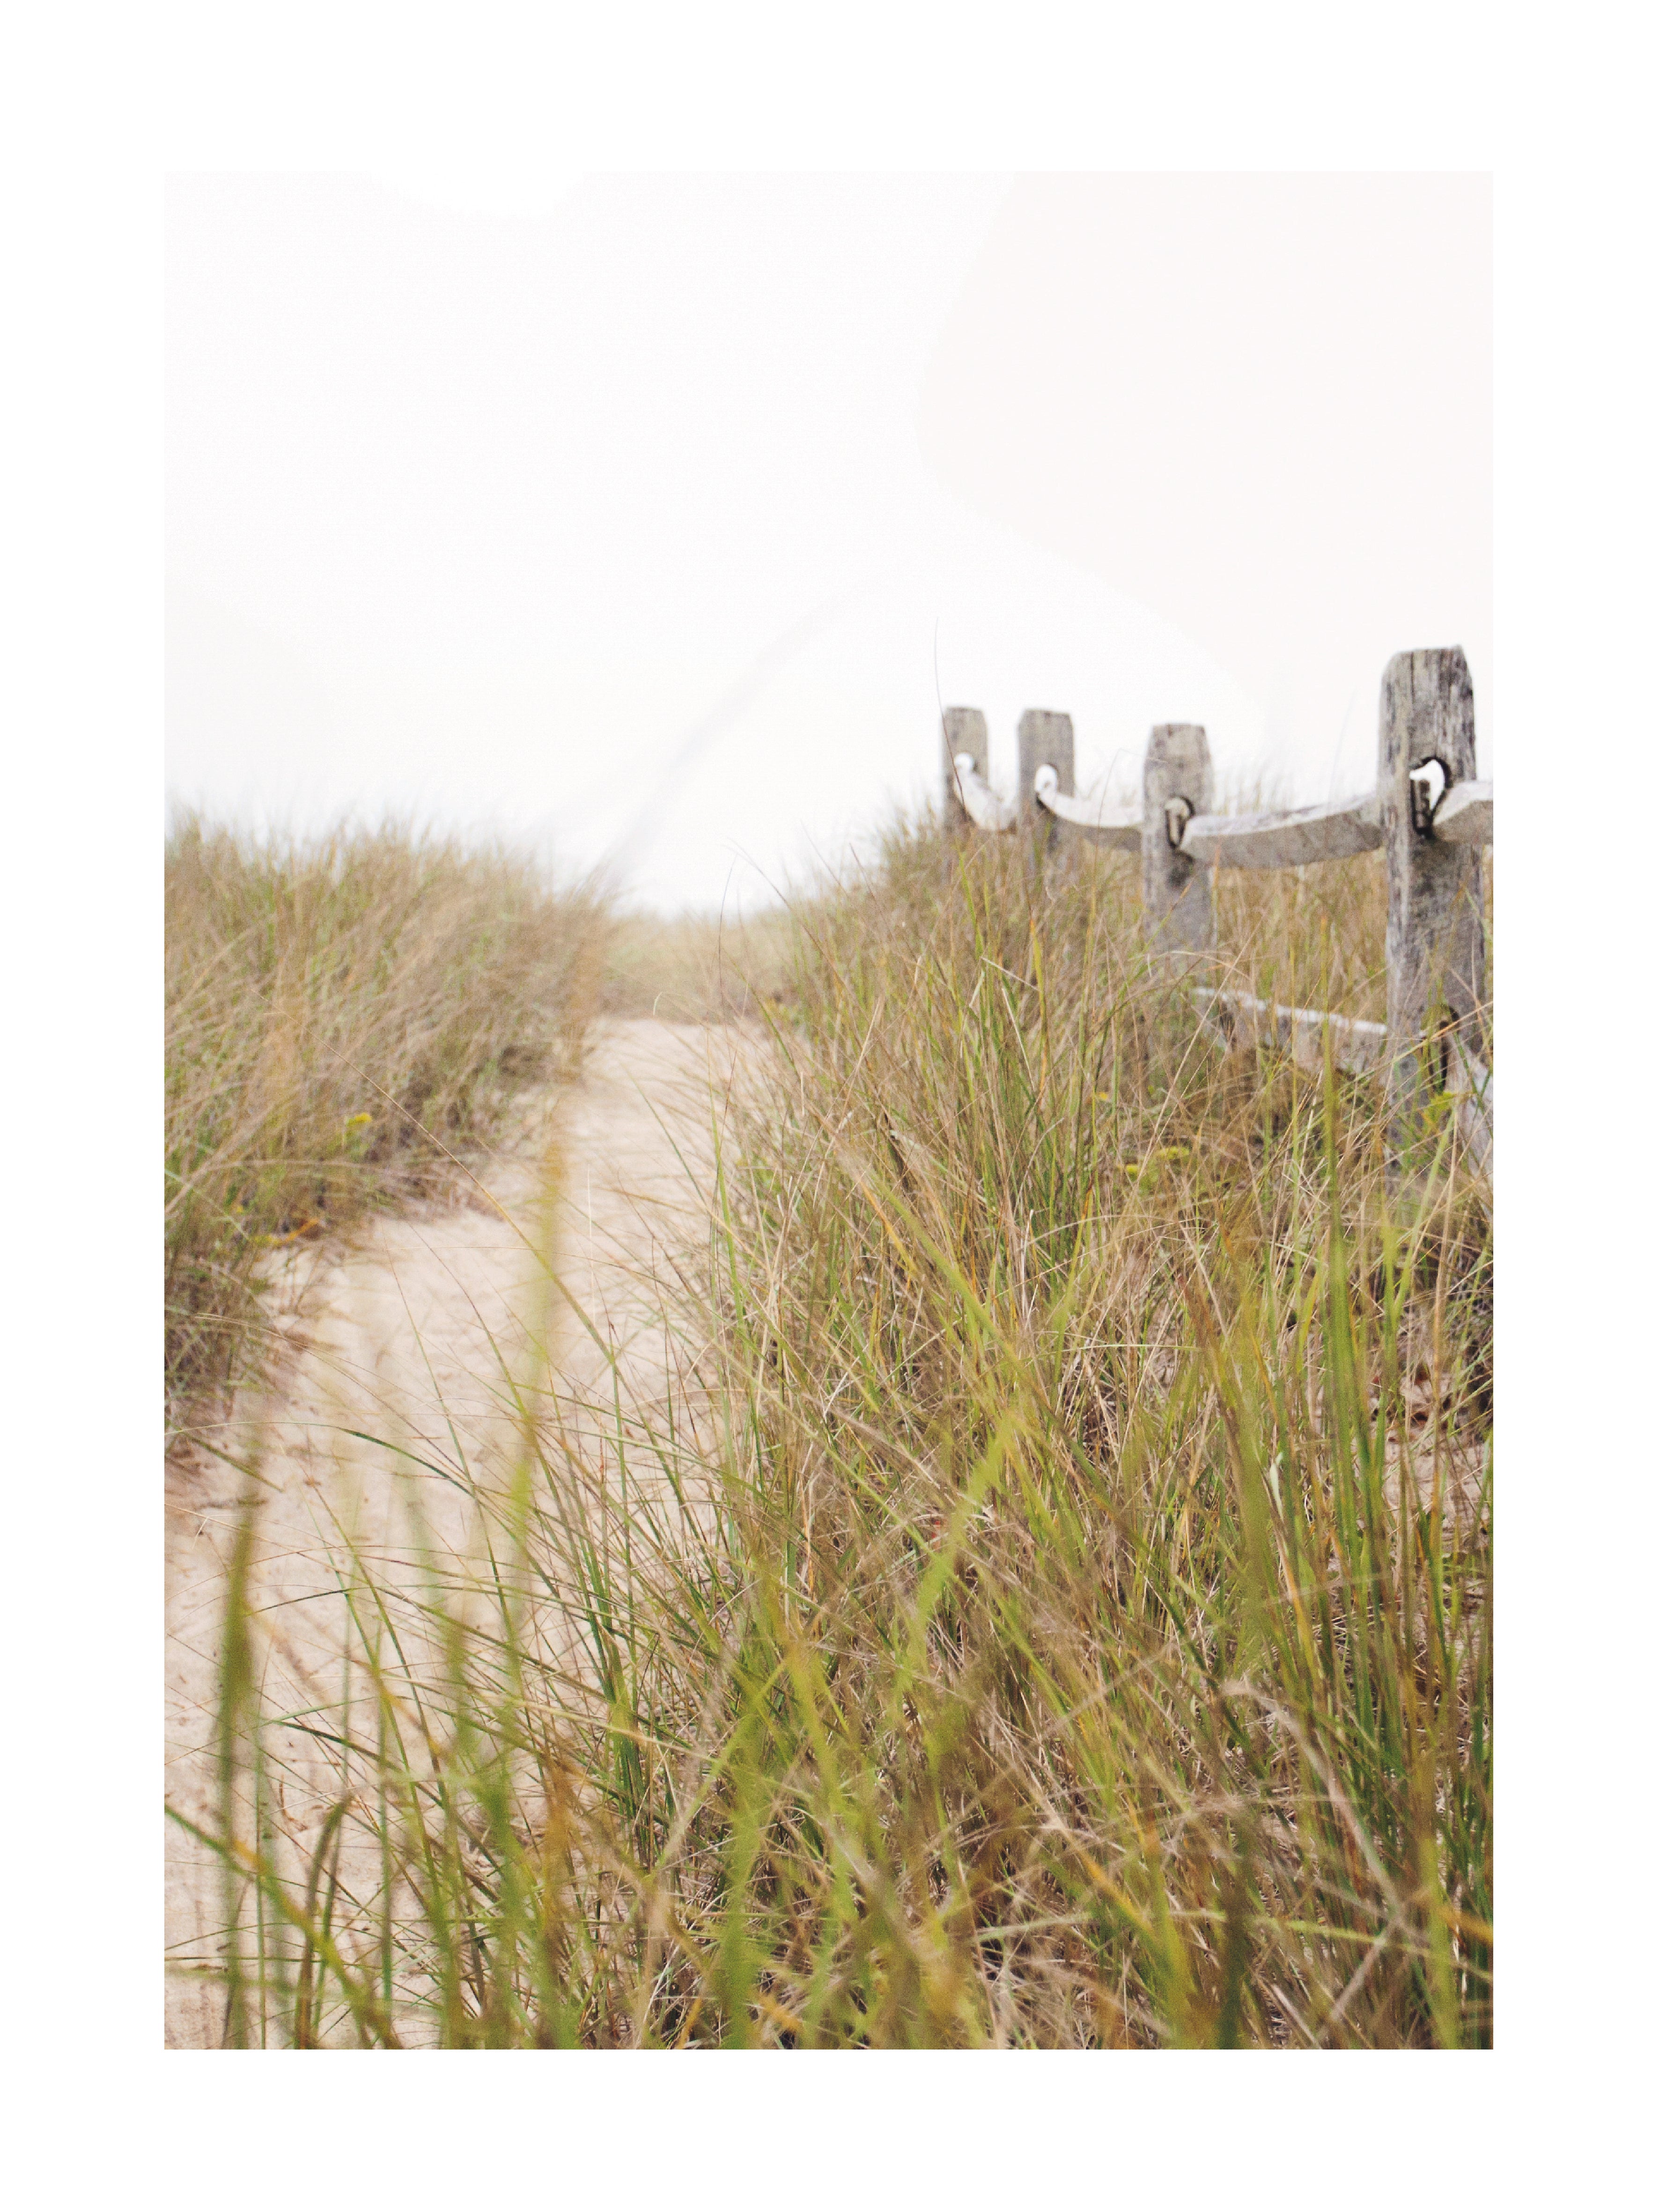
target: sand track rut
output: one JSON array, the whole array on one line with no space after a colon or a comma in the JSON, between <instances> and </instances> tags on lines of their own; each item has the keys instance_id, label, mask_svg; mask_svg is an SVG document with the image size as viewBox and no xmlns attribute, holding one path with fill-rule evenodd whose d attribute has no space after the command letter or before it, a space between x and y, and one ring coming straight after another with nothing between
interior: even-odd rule
<instances>
[{"instance_id":1,"label":"sand track rut","mask_svg":"<svg viewBox=\"0 0 1659 2212\"><path fill-rule=\"evenodd\" d=\"M513 1140L453 1200L378 1218L351 1241L289 1252L272 1268L270 1312L287 1339L264 1399L239 1405L222 1439L228 1458L170 1468L167 1515L166 1747L167 1802L210 1829L220 1817L217 1676L230 1561L248 1481L257 1492L249 1579L255 1672L263 1710L273 1847L289 1867L303 1865L343 1784L337 1741L355 1698L361 1716L368 1684L347 1653L364 1635L363 1568L383 1591L406 1595L413 1624L434 1583L463 1613L480 1586L483 1498L503 1492L532 1429L544 1452L608 1480L617 1434L643 1441L659 1431L670 1395L680 1437L708 1414L696 1381L699 1348L665 1307L661 1286L695 1271L705 1243L716 1134L755 1048L744 1030L633 1020L596 1024L582 1077L561 1096L532 1098ZM171 1821L167 1827L167 2044L199 2049L222 2041L228 1890L213 1856ZM343 1909L369 1912L378 1873L359 1842L342 1867ZM544 1638L574 1640L554 1620ZM356 1588L355 1638L345 1592ZM252 1949L245 1902L240 1948Z\"/></svg>"}]
</instances>

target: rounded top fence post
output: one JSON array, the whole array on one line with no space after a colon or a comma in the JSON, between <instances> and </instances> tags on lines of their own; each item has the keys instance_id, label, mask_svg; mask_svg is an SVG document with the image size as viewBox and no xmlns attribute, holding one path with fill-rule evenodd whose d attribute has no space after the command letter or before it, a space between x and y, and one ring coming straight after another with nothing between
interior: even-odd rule
<instances>
[{"instance_id":1,"label":"rounded top fence post","mask_svg":"<svg viewBox=\"0 0 1659 2212\"><path fill-rule=\"evenodd\" d=\"M1030 709L1022 714L1018 728L1018 804L1019 827L1024 831L1047 830L1042 842L1050 850L1058 843L1060 826L1057 819L1037 807L1033 789L1036 771L1046 763L1055 769L1059 793L1071 796L1074 792L1074 733L1070 714L1048 710Z\"/></svg>"},{"instance_id":2,"label":"rounded top fence post","mask_svg":"<svg viewBox=\"0 0 1659 2212\"><path fill-rule=\"evenodd\" d=\"M1143 769L1142 873L1146 927L1152 945L1180 965L1192 964L1213 951L1214 927L1209 871L1178 849L1179 836L1187 819L1212 809L1213 776L1206 732L1200 725L1156 726L1151 733Z\"/></svg>"},{"instance_id":3,"label":"rounded top fence post","mask_svg":"<svg viewBox=\"0 0 1659 2212\"><path fill-rule=\"evenodd\" d=\"M1456 647L1398 653L1388 665L1380 688L1377 794L1387 872L1387 1020L1396 1147L1402 1156L1411 1150L1427 1097L1456 1081L1459 1072L1447 1064L1451 1046L1484 1060L1486 1052L1484 994L1486 959L1482 862L1480 848L1435 841L1431 832L1436 764L1447 790L1475 776L1476 763L1473 687L1465 655Z\"/></svg>"},{"instance_id":4,"label":"rounded top fence post","mask_svg":"<svg viewBox=\"0 0 1659 2212\"><path fill-rule=\"evenodd\" d=\"M988 778L988 733L984 713L973 708L954 707L943 709L942 734L945 823L950 829L958 830L968 827L970 820L962 802L954 766L956 755L965 752L971 756L976 773L982 778Z\"/></svg>"}]
</instances>

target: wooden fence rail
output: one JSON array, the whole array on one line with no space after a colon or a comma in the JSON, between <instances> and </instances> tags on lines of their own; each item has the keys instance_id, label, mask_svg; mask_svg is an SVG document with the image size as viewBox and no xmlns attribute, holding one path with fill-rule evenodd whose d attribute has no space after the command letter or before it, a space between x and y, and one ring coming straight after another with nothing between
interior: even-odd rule
<instances>
[{"instance_id":1,"label":"wooden fence rail","mask_svg":"<svg viewBox=\"0 0 1659 2212\"><path fill-rule=\"evenodd\" d=\"M999 835L1024 829L1052 844L1067 830L1092 842L1139 852L1146 925L1160 957L1191 984L1209 1031L1227 1047L1268 1046L1316 1066L1328 1036L1340 1066L1382 1075L1389 1088L1395 1166L1407 1163L1432 1121L1435 1098L1451 1097L1467 1152L1489 1175L1492 1152L1492 1089L1486 999L1482 848L1492 841L1492 784L1476 779L1473 687L1462 650L1454 647L1396 654L1382 676L1376 786L1345 799L1279 812L1231 816L1217 813L1207 734L1200 725L1160 725L1152 730L1143 764L1141 805L1126 807L1075 796L1073 727L1067 714L1032 709L1018 723L1018 795L1012 805L989 785L986 717L968 707L945 709L942 731L947 818ZM1218 867L1279 868L1339 861L1381 848L1388 878L1387 1023L1360 1022L1315 1010L1279 1006L1201 981L1216 949L1211 876Z\"/></svg>"}]
</instances>

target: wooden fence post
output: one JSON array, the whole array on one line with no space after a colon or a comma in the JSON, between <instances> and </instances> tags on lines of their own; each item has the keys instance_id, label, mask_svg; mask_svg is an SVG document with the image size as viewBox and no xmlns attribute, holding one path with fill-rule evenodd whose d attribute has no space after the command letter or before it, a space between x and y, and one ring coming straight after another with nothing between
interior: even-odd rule
<instances>
[{"instance_id":1,"label":"wooden fence post","mask_svg":"<svg viewBox=\"0 0 1659 2212\"><path fill-rule=\"evenodd\" d=\"M1426 782L1413 787L1413 772L1438 762L1448 787L1474 777L1476 764L1473 688L1466 659L1460 647L1398 653L1386 668L1381 687L1377 787L1388 880L1387 996L1392 1140L1396 1170L1407 1160L1421 1133L1423 1111L1432 1095L1446 1090L1450 1044L1486 1059L1484 994L1486 958L1482 866L1480 848L1436 842L1429 831Z\"/></svg>"},{"instance_id":2,"label":"wooden fence post","mask_svg":"<svg viewBox=\"0 0 1659 2212\"><path fill-rule=\"evenodd\" d=\"M1052 852L1060 842L1060 822L1037 807L1032 790L1036 770L1046 763L1055 769L1060 793L1071 796L1074 792L1074 732L1070 715L1049 710L1030 709L1022 714L1018 728L1018 805L1020 830L1046 831L1041 838L1042 849Z\"/></svg>"},{"instance_id":3,"label":"wooden fence post","mask_svg":"<svg viewBox=\"0 0 1659 2212\"><path fill-rule=\"evenodd\" d=\"M943 710L942 735L945 823L951 830L960 830L968 827L970 822L958 792L954 766L955 756L964 752L971 755L975 770L981 778L988 778L988 733L984 713L973 708L952 707Z\"/></svg>"},{"instance_id":4,"label":"wooden fence post","mask_svg":"<svg viewBox=\"0 0 1659 2212\"><path fill-rule=\"evenodd\" d=\"M1172 822L1178 830L1191 815L1211 811L1213 798L1213 776L1206 730L1195 725L1164 725L1153 727L1144 763L1141 848L1145 921L1150 940L1180 966L1191 966L1213 950L1214 929L1209 870L1179 851L1170 839Z\"/></svg>"}]
</instances>

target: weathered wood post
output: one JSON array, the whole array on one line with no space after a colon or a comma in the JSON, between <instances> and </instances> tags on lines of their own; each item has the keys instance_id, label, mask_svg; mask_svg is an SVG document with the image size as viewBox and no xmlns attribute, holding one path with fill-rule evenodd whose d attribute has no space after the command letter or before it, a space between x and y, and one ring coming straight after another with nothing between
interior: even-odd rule
<instances>
[{"instance_id":1,"label":"weathered wood post","mask_svg":"<svg viewBox=\"0 0 1659 2212\"><path fill-rule=\"evenodd\" d=\"M1052 853L1060 841L1060 823L1036 805L1033 787L1037 769L1047 763L1055 769L1060 793L1071 796L1074 792L1074 732L1070 715L1049 710L1030 709L1022 714L1018 728L1018 808L1021 831L1039 833L1040 849Z\"/></svg>"},{"instance_id":2,"label":"weathered wood post","mask_svg":"<svg viewBox=\"0 0 1659 2212\"><path fill-rule=\"evenodd\" d=\"M1435 841L1430 829L1431 777L1413 781L1417 771L1439 764L1448 789L1474 776L1476 764L1473 683L1461 647L1401 653L1388 664L1381 686L1377 788L1387 872L1387 1017L1393 1164L1397 1173L1407 1164L1422 1136L1425 1108L1448 1085L1448 1052L1454 1044L1485 1060L1486 1054L1484 997L1486 959L1482 866L1480 848Z\"/></svg>"},{"instance_id":3,"label":"weathered wood post","mask_svg":"<svg viewBox=\"0 0 1659 2212\"><path fill-rule=\"evenodd\" d=\"M1200 725L1164 725L1153 727L1144 763L1141 848L1145 922L1151 942L1182 969L1199 963L1214 947L1214 928L1209 870L1178 849L1178 838L1190 816L1211 811L1213 799L1213 776L1206 730Z\"/></svg>"},{"instance_id":4,"label":"weathered wood post","mask_svg":"<svg viewBox=\"0 0 1659 2212\"><path fill-rule=\"evenodd\" d=\"M962 803L954 767L955 756L964 752L971 755L975 770L982 779L988 776L988 733L984 713L973 708L954 707L944 709L942 725L943 763L945 790L945 813L947 827L958 831L969 826L970 818Z\"/></svg>"}]
</instances>

